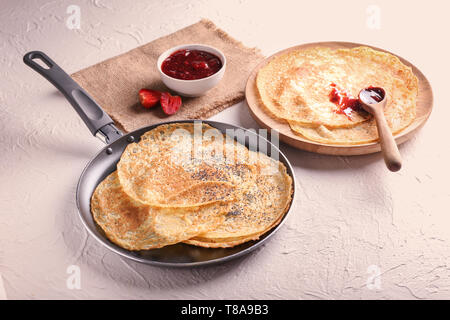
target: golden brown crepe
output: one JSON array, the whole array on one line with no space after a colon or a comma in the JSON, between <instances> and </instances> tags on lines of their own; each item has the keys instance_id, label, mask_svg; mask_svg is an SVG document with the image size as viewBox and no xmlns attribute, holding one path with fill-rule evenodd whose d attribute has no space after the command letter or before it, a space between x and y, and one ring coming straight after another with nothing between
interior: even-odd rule
<instances>
[{"instance_id":1,"label":"golden brown crepe","mask_svg":"<svg viewBox=\"0 0 450 320\"><path fill-rule=\"evenodd\" d=\"M194 148L195 138L194 126L191 124L161 125L143 135L140 142L129 144L125 150L117 166L119 180L125 191L130 197L142 203L157 206L173 206L182 207L232 199L235 181L238 177L234 172L235 167L229 167L225 170L213 161L204 161L203 156L204 149L200 138L200 145ZM210 127L200 125L200 135ZM215 190L206 197L202 195L208 190ZM183 199L175 195L183 193ZM193 192L185 192L191 188ZM200 152L200 157L195 153Z\"/></svg>"},{"instance_id":2,"label":"golden brown crepe","mask_svg":"<svg viewBox=\"0 0 450 320\"><path fill-rule=\"evenodd\" d=\"M95 220L111 241L129 250L136 250L158 248L179 242L183 242L206 247L229 247L257 238L278 224L288 209L292 194L292 180L283 164L263 154L252 151L217 130L205 124L197 125L190 123L162 125L144 134L139 142L128 145L119 162L116 171L99 184L91 198L91 210ZM196 140L198 134L202 139Z\"/></svg>"},{"instance_id":3,"label":"golden brown crepe","mask_svg":"<svg viewBox=\"0 0 450 320\"><path fill-rule=\"evenodd\" d=\"M167 207L163 208L145 205L130 198L123 190L119 182L116 170L97 186L91 200L91 210L95 221L102 228L109 240L128 250L144 250L158 248L186 240L194 236L213 229L224 222L224 215L228 210L227 205L219 202L200 206L180 209Z\"/></svg>"},{"instance_id":4,"label":"golden brown crepe","mask_svg":"<svg viewBox=\"0 0 450 320\"><path fill-rule=\"evenodd\" d=\"M323 47L316 47L307 49L293 51L276 57L260 70L257 75L256 84L262 104L270 115L278 120L288 122L294 132L310 140L331 144L361 144L377 140L378 136L373 117L364 111L352 112L350 116L336 112L338 108L335 103L330 101L331 84L335 84L346 91L350 96L357 97L361 89L371 86L383 87L387 93L388 102L384 111L389 126L394 134L399 132L408 126L415 118L416 99L418 91L418 79L413 73L411 68L406 66L395 56L366 47L359 47L351 49L339 49L335 50Z\"/></svg>"},{"instance_id":5,"label":"golden brown crepe","mask_svg":"<svg viewBox=\"0 0 450 320\"><path fill-rule=\"evenodd\" d=\"M224 222L215 229L203 234L197 236L185 243L208 247L227 247L257 239L280 222L285 213L288 209L290 204L292 192L292 178L287 174L285 166L281 163L259 153L259 158L257 164L257 172L254 181L249 181L238 186L236 193L236 200L231 203L231 207L227 214Z\"/></svg>"}]
</instances>

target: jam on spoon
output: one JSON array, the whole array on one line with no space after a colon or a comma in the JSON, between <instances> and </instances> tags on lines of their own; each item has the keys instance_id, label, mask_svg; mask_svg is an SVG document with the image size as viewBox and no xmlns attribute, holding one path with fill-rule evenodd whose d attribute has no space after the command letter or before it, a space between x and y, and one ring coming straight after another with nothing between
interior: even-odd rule
<instances>
[{"instance_id":1,"label":"jam on spoon","mask_svg":"<svg viewBox=\"0 0 450 320\"><path fill-rule=\"evenodd\" d=\"M211 53L205 51L199 50L182 49L174 52L167 58L163 62L161 66L162 72L173 78L184 80L194 80L208 77L219 71L222 67L222 63L219 57Z\"/></svg>"},{"instance_id":2,"label":"jam on spoon","mask_svg":"<svg viewBox=\"0 0 450 320\"><path fill-rule=\"evenodd\" d=\"M369 104L375 104L383 100L385 95L385 93L383 89L378 87L369 86L369 87L361 91L360 95L360 99L366 103Z\"/></svg>"}]
</instances>

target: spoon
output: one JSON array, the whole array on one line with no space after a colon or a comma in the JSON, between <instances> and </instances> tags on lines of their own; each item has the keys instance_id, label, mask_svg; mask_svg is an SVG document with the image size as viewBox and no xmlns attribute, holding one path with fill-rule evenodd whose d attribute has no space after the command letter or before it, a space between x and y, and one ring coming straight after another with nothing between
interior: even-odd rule
<instances>
[{"instance_id":1,"label":"spoon","mask_svg":"<svg viewBox=\"0 0 450 320\"><path fill-rule=\"evenodd\" d=\"M390 129L387 123L383 110L386 105L387 101L385 90L379 87L369 87L360 91L359 96L359 100L364 110L365 110L374 116L376 121L380 144L386 165L389 170L395 172L401 169L402 161L397 145Z\"/></svg>"}]
</instances>

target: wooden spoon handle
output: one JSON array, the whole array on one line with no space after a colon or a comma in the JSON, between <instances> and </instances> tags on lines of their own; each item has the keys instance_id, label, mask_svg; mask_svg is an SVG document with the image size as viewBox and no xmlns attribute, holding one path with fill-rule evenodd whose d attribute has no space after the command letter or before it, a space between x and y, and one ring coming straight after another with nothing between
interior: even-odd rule
<instances>
[{"instance_id":1,"label":"wooden spoon handle","mask_svg":"<svg viewBox=\"0 0 450 320\"><path fill-rule=\"evenodd\" d=\"M388 125L385 118L384 114L381 109L374 114L376 120L379 137L380 142L383 155L386 165L390 171L396 172L400 170L402 165L402 161L401 156L394 138Z\"/></svg>"}]
</instances>

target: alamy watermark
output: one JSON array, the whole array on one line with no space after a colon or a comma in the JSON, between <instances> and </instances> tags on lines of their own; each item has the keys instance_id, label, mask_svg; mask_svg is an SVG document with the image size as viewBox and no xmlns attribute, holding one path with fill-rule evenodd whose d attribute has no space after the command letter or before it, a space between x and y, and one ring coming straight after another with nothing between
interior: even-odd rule
<instances>
[{"instance_id":1,"label":"alamy watermark","mask_svg":"<svg viewBox=\"0 0 450 320\"><path fill-rule=\"evenodd\" d=\"M0 273L0 300L7 300L6 290L5 289L2 275Z\"/></svg>"},{"instance_id":2,"label":"alamy watermark","mask_svg":"<svg viewBox=\"0 0 450 320\"><path fill-rule=\"evenodd\" d=\"M171 155L171 162L185 165L200 163L213 166L220 165L228 165L251 164L262 163L264 170L260 173L265 174L274 174L278 171L279 149L279 136L277 131L272 131L270 137L270 144L268 140L268 131L265 129L225 129L225 136L223 132L215 128L205 128L201 121L194 121L193 132L180 128L176 129L169 138L173 144ZM248 148L249 152L237 145L237 143L244 145ZM261 154L269 155L275 161L271 161Z\"/></svg>"},{"instance_id":3,"label":"alamy watermark","mask_svg":"<svg viewBox=\"0 0 450 320\"><path fill-rule=\"evenodd\" d=\"M372 30L380 30L381 28L381 8L377 5L369 5L366 9L367 18L366 21L366 27Z\"/></svg>"},{"instance_id":4,"label":"alamy watermark","mask_svg":"<svg viewBox=\"0 0 450 320\"><path fill-rule=\"evenodd\" d=\"M66 26L71 30L76 29L80 29L81 27L81 10L79 6L77 5L69 5L66 10L66 13L69 14L69 15L66 21Z\"/></svg>"},{"instance_id":5,"label":"alamy watermark","mask_svg":"<svg viewBox=\"0 0 450 320\"><path fill-rule=\"evenodd\" d=\"M73 290L80 290L81 288L81 270L79 266L75 265L71 265L67 267L66 272L69 275L66 280L66 285L68 289Z\"/></svg>"},{"instance_id":6,"label":"alamy watermark","mask_svg":"<svg viewBox=\"0 0 450 320\"><path fill-rule=\"evenodd\" d=\"M367 272L369 275L366 282L366 287L370 290L381 290L381 275L382 275L380 266L375 265L371 265L367 268Z\"/></svg>"}]
</instances>

